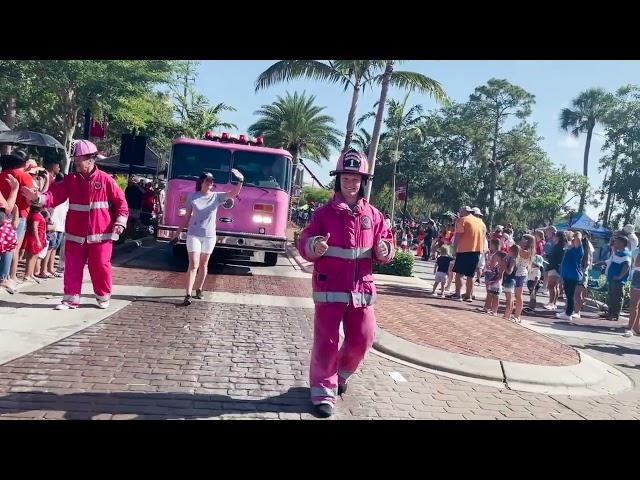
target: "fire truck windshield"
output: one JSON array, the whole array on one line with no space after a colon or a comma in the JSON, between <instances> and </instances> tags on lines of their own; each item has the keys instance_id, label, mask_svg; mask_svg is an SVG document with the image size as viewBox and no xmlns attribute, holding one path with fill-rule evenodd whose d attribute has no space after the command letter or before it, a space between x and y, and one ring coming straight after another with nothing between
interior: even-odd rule
<instances>
[{"instance_id":1,"label":"fire truck windshield","mask_svg":"<svg viewBox=\"0 0 640 480\"><path fill-rule=\"evenodd\" d=\"M231 151L217 148L209 148L196 145L184 144L175 144L172 156L170 178L179 178L196 180L203 171L212 173L216 184L225 184L229 183L229 175L231 160Z\"/></svg>"},{"instance_id":2,"label":"fire truck windshield","mask_svg":"<svg viewBox=\"0 0 640 480\"><path fill-rule=\"evenodd\" d=\"M233 167L242 172L245 178L245 185L286 190L287 188L288 162L287 157L270 153L242 151L235 151L233 155Z\"/></svg>"},{"instance_id":3,"label":"fire truck windshield","mask_svg":"<svg viewBox=\"0 0 640 480\"><path fill-rule=\"evenodd\" d=\"M182 144L175 144L173 151L169 178L178 178L196 180L203 171L212 173L217 184L227 184L230 180L230 172L231 165L242 173L245 178L244 185L255 187L287 190L289 170L287 157L271 153L256 151L233 151L217 148L210 148L198 145Z\"/></svg>"}]
</instances>

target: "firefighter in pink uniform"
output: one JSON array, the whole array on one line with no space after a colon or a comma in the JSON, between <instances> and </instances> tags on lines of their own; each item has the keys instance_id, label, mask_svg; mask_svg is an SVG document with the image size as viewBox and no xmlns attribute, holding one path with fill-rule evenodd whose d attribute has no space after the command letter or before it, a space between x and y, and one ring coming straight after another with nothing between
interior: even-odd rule
<instances>
[{"instance_id":1,"label":"firefighter in pink uniform","mask_svg":"<svg viewBox=\"0 0 640 480\"><path fill-rule=\"evenodd\" d=\"M124 194L110 175L99 170L95 164L95 158L98 152L94 144L86 140L75 141L73 154L76 171L66 176L62 182L52 184L46 193L39 194L32 189L23 187L22 192L29 200L44 208L54 208L69 199L69 208L66 220L65 233L64 297L61 304L56 306L57 310L75 309L79 306L84 267L87 262L97 302L99 308L108 308L112 288L111 267L112 241L117 239L127 225L128 209Z\"/></svg>"},{"instance_id":2,"label":"firefighter in pink uniform","mask_svg":"<svg viewBox=\"0 0 640 480\"><path fill-rule=\"evenodd\" d=\"M391 232L385 224L383 215L364 198L365 183L371 180L366 155L350 149L339 157L336 169L330 175L336 175L335 192L332 200L315 212L310 223L301 235L298 248L304 258L315 263L312 280L313 296L315 305L314 338L310 366L311 399L319 416L328 417L332 415L337 396L346 393L348 379L356 370L374 341L376 326L373 305L376 295L372 272L372 260L384 263L390 262L394 255ZM342 346L338 351L339 327L342 321L345 337Z\"/></svg>"}]
</instances>

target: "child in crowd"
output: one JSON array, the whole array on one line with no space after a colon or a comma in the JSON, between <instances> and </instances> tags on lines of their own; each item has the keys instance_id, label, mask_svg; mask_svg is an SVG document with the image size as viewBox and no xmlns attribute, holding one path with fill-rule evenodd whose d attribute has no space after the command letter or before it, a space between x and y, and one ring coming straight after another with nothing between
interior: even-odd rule
<instances>
[{"instance_id":1,"label":"child in crowd","mask_svg":"<svg viewBox=\"0 0 640 480\"><path fill-rule=\"evenodd\" d=\"M520 252L520 248L516 243L509 248L509 255L506 256L505 260L504 279L502 284L505 295L505 310L503 318L507 320L512 320L512 313L514 305L513 296L516 285L516 262Z\"/></svg>"},{"instance_id":2,"label":"child in crowd","mask_svg":"<svg viewBox=\"0 0 640 480\"><path fill-rule=\"evenodd\" d=\"M624 335L625 337L640 336L640 248L636 248L632 256L635 257L634 266L631 276L630 301L629 304L629 323Z\"/></svg>"},{"instance_id":3,"label":"child in crowd","mask_svg":"<svg viewBox=\"0 0 640 480\"><path fill-rule=\"evenodd\" d=\"M55 225L51 218L51 216L48 211L44 210L43 209L42 214L46 221L46 244L39 256L38 264L36 267L36 277L41 279L54 278L54 274L48 271L51 255L55 256L55 250L52 250L52 246L55 245L58 235L55 229Z\"/></svg>"},{"instance_id":4,"label":"child in crowd","mask_svg":"<svg viewBox=\"0 0 640 480\"><path fill-rule=\"evenodd\" d=\"M406 252L408 249L408 238L407 231L404 229L402 229L401 234L401 248L403 252Z\"/></svg>"},{"instance_id":5,"label":"child in crowd","mask_svg":"<svg viewBox=\"0 0 640 480\"><path fill-rule=\"evenodd\" d=\"M491 290L495 290L495 282L499 272L496 270L498 257L494 257L500 248L500 240L494 238L489 241L489 248L485 253L488 259L486 261L486 268L484 272L485 282L487 293L485 303L483 307L478 307L476 310L482 313L488 313L492 310L491 305L492 305ZM499 286L501 286L502 278L500 278ZM497 289L501 291L501 288Z\"/></svg>"},{"instance_id":6,"label":"child in crowd","mask_svg":"<svg viewBox=\"0 0 640 480\"><path fill-rule=\"evenodd\" d=\"M543 254L545 242L544 235L544 231L539 229L535 230L534 234L535 240L535 254L538 255L542 256Z\"/></svg>"},{"instance_id":7,"label":"child in crowd","mask_svg":"<svg viewBox=\"0 0 640 480\"><path fill-rule=\"evenodd\" d=\"M523 288L526 283L534 254L535 246L535 238L529 234L524 234L520 242L520 250L519 255L516 260L516 281L514 293L514 310L512 320L516 323L521 323L520 318L523 307Z\"/></svg>"},{"instance_id":8,"label":"child in crowd","mask_svg":"<svg viewBox=\"0 0 640 480\"><path fill-rule=\"evenodd\" d=\"M41 208L36 206L31 206L27 219L26 231L22 247L25 253L26 267L23 282L28 283L40 283L34 276L34 274L39 253L46 247L46 222L41 212Z\"/></svg>"},{"instance_id":9,"label":"child in crowd","mask_svg":"<svg viewBox=\"0 0 640 480\"><path fill-rule=\"evenodd\" d=\"M530 299L528 307L524 307L524 311L531 313L535 312L537 301L536 296L542 284L542 269L544 265L544 261L541 255L535 255L532 262L531 268L530 268L527 280L527 287L529 291Z\"/></svg>"},{"instance_id":10,"label":"child in crowd","mask_svg":"<svg viewBox=\"0 0 640 480\"><path fill-rule=\"evenodd\" d=\"M445 283L447 279L450 264L453 259L448 253L447 247L442 246L440 249L440 254L437 259L434 269L435 276L434 287L433 285L432 295L436 295L436 290L439 284L441 287L440 295L444 298Z\"/></svg>"},{"instance_id":11,"label":"child in crowd","mask_svg":"<svg viewBox=\"0 0 640 480\"><path fill-rule=\"evenodd\" d=\"M614 246L615 252L611 259L611 263L607 271L608 291L608 299L607 304L608 308L608 312L600 316L608 320L617 321L622 307L623 290L629 278L631 262L631 256L628 247L628 239L624 236L619 236L615 238Z\"/></svg>"},{"instance_id":12,"label":"child in crowd","mask_svg":"<svg viewBox=\"0 0 640 480\"><path fill-rule=\"evenodd\" d=\"M506 264L505 260L507 256L506 252L498 251L491 257L490 266L490 270L486 271L488 275L490 271L490 280L487 280L487 301L485 304L488 314L492 316L498 316L499 297L502 290L503 277L506 268Z\"/></svg>"}]
</instances>

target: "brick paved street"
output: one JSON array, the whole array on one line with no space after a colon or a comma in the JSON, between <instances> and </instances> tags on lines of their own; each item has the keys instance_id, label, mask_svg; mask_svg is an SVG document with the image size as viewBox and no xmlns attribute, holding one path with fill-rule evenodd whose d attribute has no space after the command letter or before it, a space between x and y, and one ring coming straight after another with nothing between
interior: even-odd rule
<instances>
[{"instance_id":1,"label":"brick paved street","mask_svg":"<svg viewBox=\"0 0 640 480\"><path fill-rule=\"evenodd\" d=\"M456 353L516 362L559 366L579 363L579 357L572 348L542 336L530 330L498 317L494 317L474 312L473 307L463 303L416 293L415 289L402 287L379 287L379 294L376 317L381 327L393 334L415 343ZM394 295L384 294L392 291Z\"/></svg>"},{"instance_id":2,"label":"brick paved street","mask_svg":"<svg viewBox=\"0 0 640 480\"><path fill-rule=\"evenodd\" d=\"M188 308L175 307L175 300L147 299L135 301L103 321L44 348L0 366L0 418L154 419L177 418L202 418L311 419L307 377L313 313L311 309L230 303L197 302ZM614 396L572 397L518 392L449 378L370 354L350 384L349 392L338 402L335 419L554 419L613 418L640 419L640 394L636 389ZM477 317L462 313L468 306L447 300L458 311L437 306L430 299L404 298L394 303L382 286L378 314L384 327L383 308L423 308L435 327L455 313L461 333L479 325ZM638 383L640 344L575 338L566 340L619 367ZM284 277L216 275L208 281L223 291L235 292L244 288L258 288L269 294L269 285L287 285L278 295L301 296L309 281ZM571 362L571 350L549 339L549 362ZM495 325L488 328L508 337L510 329L526 330L514 325ZM118 282L130 279L148 285L142 272L128 278L120 276ZM389 372L399 372L407 382L395 382ZM137 269L117 267L118 276ZM160 286L167 287L168 277L160 277ZM524 358L528 355L523 349L515 351ZM150 277L159 271L155 268L146 274ZM464 348L472 348L473 339Z\"/></svg>"}]
</instances>

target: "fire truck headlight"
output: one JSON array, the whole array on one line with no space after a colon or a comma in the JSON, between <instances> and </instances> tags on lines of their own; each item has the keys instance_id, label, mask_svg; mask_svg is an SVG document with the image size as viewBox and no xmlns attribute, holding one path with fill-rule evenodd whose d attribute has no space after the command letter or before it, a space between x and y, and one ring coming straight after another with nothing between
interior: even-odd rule
<instances>
[{"instance_id":1,"label":"fire truck headlight","mask_svg":"<svg viewBox=\"0 0 640 480\"><path fill-rule=\"evenodd\" d=\"M264 215L253 215L252 220L254 223L271 224L272 222L272 217Z\"/></svg>"},{"instance_id":2,"label":"fire truck headlight","mask_svg":"<svg viewBox=\"0 0 640 480\"><path fill-rule=\"evenodd\" d=\"M186 215L186 209L184 208L182 208L178 210L178 214L181 218L182 217Z\"/></svg>"}]
</instances>

